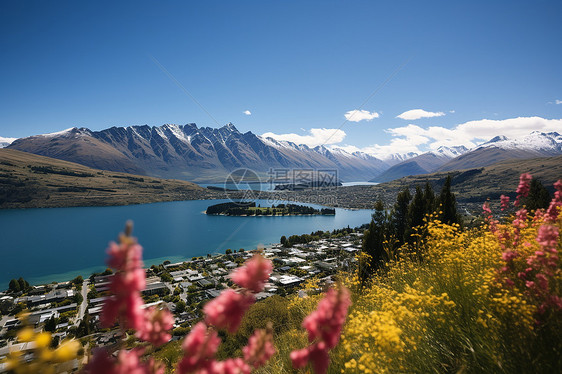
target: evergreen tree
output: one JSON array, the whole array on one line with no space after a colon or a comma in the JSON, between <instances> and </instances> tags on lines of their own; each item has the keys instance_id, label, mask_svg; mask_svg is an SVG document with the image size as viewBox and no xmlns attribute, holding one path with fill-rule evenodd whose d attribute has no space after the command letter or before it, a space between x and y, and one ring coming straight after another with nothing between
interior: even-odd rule
<instances>
[{"instance_id":1,"label":"evergreen tree","mask_svg":"<svg viewBox=\"0 0 562 374\"><path fill-rule=\"evenodd\" d=\"M426 182L424 192L425 210L426 214L430 214L434 212L436 208L436 201L435 194L431 185L429 182Z\"/></svg>"},{"instance_id":2,"label":"evergreen tree","mask_svg":"<svg viewBox=\"0 0 562 374\"><path fill-rule=\"evenodd\" d=\"M281 236L280 241L280 243L284 246L286 245L287 241L287 240L286 236L282 235L284 236Z\"/></svg>"},{"instance_id":3,"label":"evergreen tree","mask_svg":"<svg viewBox=\"0 0 562 374\"><path fill-rule=\"evenodd\" d=\"M454 195L451 191L451 177L452 176L448 175L444 184L441 191L439 199L441 213L440 217L441 221L447 224L457 223L460 224L461 222L461 218L457 211L456 200Z\"/></svg>"},{"instance_id":4,"label":"evergreen tree","mask_svg":"<svg viewBox=\"0 0 562 374\"><path fill-rule=\"evenodd\" d=\"M411 236L415 233L414 228L424 225L424 218L426 214L426 204L424 199L424 195L420 186L416 186L416 191L408 209L408 225L406 229L405 239L409 243L415 242L415 237Z\"/></svg>"},{"instance_id":5,"label":"evergreen tree","mask_svg":"<svg viewBox=\"0 0 562 374\"><path fill-rule=\"evenodd\" d=\"M53 314L45 323L44 330L48 332L54 333L56 330L56 326L57 324Z\"/></svg>"},{"instance_id":6,"label":"evergreen tree","mask_svg":"<svg viewBox=\"0 0 562 374\"><path fill-rule=\"evenodd\" d=\"M15 279L12 279L9 284L9 289L14 292L19 292L21 289L19 282Z\"/></svg>"},{"instance_id":7,"label":"evergreen tree","mask_svg":"<svg viewBox=\"0 0 562 374\"><path fill-rule=\"evenodd\" d=\"M371 262L369 268L369 273L380 266L382 262L386 261L386 254L383 243L386 239L388 218L382 201L378 200L375 205L375 211L372 216L372 219L369 225L369 227L364 236L362 248L365 252L371 256Z\"/></svg>"},{"instance_id":8,"label":"evergreen tree","mask_svg":"<svg viewBox=\"0 0 562 374\"><path fill-rule=\"evenodd\" d=\"M29 283L26 281L21 277L18 279L19 287L20 285L20 290L24 292L28 290L30 287Z\"/></svg>"},{"instance_id":9,"label":"evergreen tree","mask_svg":"<svg viewBox=\"0 0 562 374\"><path fill-rule=\"evenodd\" d=\"M544 209L548 208L551 200L551 196L547 189L543 185L538 179L533 178L531 181L530 186L528 197L523 200L523 204L525 205L527 210L531 211L535 211L538 209Z\"/></svg>"},{"instance_id":10,"label":"evergreen tree","mask_svg":"<svg viewBox=\"0 0 562 374\"><path fill-rule=\"evenodd\" d=\"M412 197L408 188L405 188L404 190L398 193L392 212L391 217L391 231L396 239L396 247L399 247L404 244L405 238L405 234L408 223L408 209L410 201Z\"/></svg>"}]
</instances>

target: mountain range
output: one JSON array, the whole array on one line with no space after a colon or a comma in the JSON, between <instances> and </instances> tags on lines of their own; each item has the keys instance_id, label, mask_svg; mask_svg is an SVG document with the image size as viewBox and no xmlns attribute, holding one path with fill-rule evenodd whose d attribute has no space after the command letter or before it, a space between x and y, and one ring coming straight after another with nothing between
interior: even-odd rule
<instances>
[{"instance_id":1,"label":"mountain range","mask_svg":"<svg viewBox=\"0 0 562 374\"><path fill-rule=\"evenodd\" d=\"M501 161L515 159L529 159L539 157L557 156L562 154L562 135L556 132L545 133L534 131L528 135L518 139L510 139L504 136L496 136L489 141L469 150L465 146L454 147L440 147L435 151L431 151L406 160L391 167L369 181L382 183L397 179L405 176L427 174L435 172L442 172L483 167L491 165Z\"/></svg>"},{"instance_id":2,"label":"mountain range","mask_svg":"<svg viewBox=\"0 0 562 374\"><path fill-rule=\"evenodd\" d=\"M373 177L388 168L388 164L368 154L359 152L350 153L340 149L329 149L324 146L310 147L290 142L261 137L249 132L241 133L230 123L220 128L198 127L194 124L179 125L114 127L100 131L92 131L86 128L71 128L60 132L17 139L10 144L8 148L78 163L93 168L166 178L174 178L202 182L223 182L226 175L237 168L248 168L265 175L272 169L293 169L338 170L339 180L365 180Z\"/></svg>"},{"instance_id":3,"label":"mountain range","mask_svg":"<svg viewBox=\"0 0 562 374\"><path fill-rule=\"evenodd\" d=\"M343 181L365 181L384 182L406 176L487 166L502 160L562 155L562 135L555 132L548 133L534 132L520 139L509 139L504 136L498 136L472 149L463 146L453 147L442 146L433 151L421 154L411 153L403 154L397 153L381 159L362 152L349 152L341 148L321 146L313 147L256 135L251 132L241 133L232 123L219 128L199 127L194 124L178 125L113 127L99 131L75 127L63 131L17 139L0 138L8 148L78 163L92 168L164 178L172 178L200 182L223 182L226 175L235 169L242 168L252 169L265 178L273 170L297 169L338 170L338 178Z\"/></svg>"}]
</instances>

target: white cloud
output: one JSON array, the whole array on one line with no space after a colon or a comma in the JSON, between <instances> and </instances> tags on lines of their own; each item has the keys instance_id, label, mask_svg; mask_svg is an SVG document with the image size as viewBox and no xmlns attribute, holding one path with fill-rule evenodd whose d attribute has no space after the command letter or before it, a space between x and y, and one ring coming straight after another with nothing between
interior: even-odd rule
<instances>
[{"instance_id":1,"label":"white cloud","mask_svg":"<svg viewBox=\"0 0 562 374\"><path fill-rule=\"evenodd\" d=\"M426 118L443 116L446 114L442 112L432 112L426 111L422 109L414 109L402 113L395 118L400 118L406 120L416 120L422 118Z\"/></svg>"},{"instance_id":2,"label":"white cloud","mask_svg":"<svg viewBox=\"0 0 562 374\"><path fill-rule=\"evenodd\" d=\"M379 114L376 112L371 112L364 110L353 110L346 112L344 115L347 121L354 122L359 122L365 120L370 121L375 118L379 118Z\"/></svg>"},{"instance_id":3,"label":"white cloud","mask_svg":"<svg viewBox=\"0 0 562 374\"><path fill-rule=\"evenodd\" d=\"M556 99L555 102L555 104L562 104L562 100L560 100Z\"/></svg>"},{"instance_id":4,"label":"white cloud","mask_svg":"<svg viewBox=\"0 0 562 374\"><path fill-rule=\"evenodd\" d=\"M243 114L248 115L248 116L252 114L249 110L245 110L243 113Z\"/></svg>"},{"instance_id":5,"label":"white cloud","mask_svg":"<svg viewBox=\"0 0 562 374\"><path fill-rule=\"evenodd\" d=\"M450 110L449 113L455 113L455 110Z\"/></svg>"},{"instance_id":6,"label":"white cloud","mask_svg":"<svg viewBox=\"0 0 562 374\"><path fill-rule=\"evenodd\" d=\"M386 129L385 131L393 136L389 144L382 145L376 144L362 148L351 146L340 147L350 151L360 151L371 154L377 157L383 157L393 153L424 152L421 148L428 149L435 149L441 146L454 146L463 145L470 149L499 135L503 135L509 138L517 138L525 136L533 131L550 132L554 131L560 132L562 128L562 119L546 119L539 117L519 117L501 120L484 119L466 122L449 129L441 126L432 126L425 128L411 124L400 127Z\"/></svg>"},{"instance_id":7,"label":"white cloud","mask_svg":"<svg viewBox=\"0 0 562 374\"><path fill-rule=\"evenodd\" d=\"M262 134L263 137L268 137L279 140L289 141L298 144L304 144L310 147L314 147L320 145L336 144L341 142L345 138L346 134L343 130L339 129L313 128L309 130L309 135L299 135L294 133L282 134L277 134L270 132Z\"/></svg>"}]
</instances>

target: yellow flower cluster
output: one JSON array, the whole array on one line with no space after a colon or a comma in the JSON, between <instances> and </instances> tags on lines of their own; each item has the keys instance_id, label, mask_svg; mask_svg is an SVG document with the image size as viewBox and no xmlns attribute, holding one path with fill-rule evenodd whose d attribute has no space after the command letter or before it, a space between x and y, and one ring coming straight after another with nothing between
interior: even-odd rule
<instances>
[{"instance_id":1,"label":"yellow flower cluster","mask_svg":"<svg viewBox=\"0 0 562 374\"><path fill-rule=\"evenodd\" d=\"M24 322L24 327L17 333L17 342L27 344L25 352L31 352L33 355L31 360L24 354L24 350L11 351L4 361L6 365L6 370L19 374L43 373L48 374L59 372L59 368L67 372L68 368L60 368L64 363L77 358L81 345L77 340L68 340L61 342L59 346L55 349L51 349L52 335L48 332L42 332L36 333L32 327L26 326L27 314L22 312L18 317Z\"/></svg>"},{"instance_id":2,"label":"yellow flower cluster","mask_svg":"<svg viewBox=\"0 0 562 374\"><path fill-rule=\"evenodd\" d=\"M369 286L363 289L351 287L357 291L341 341L341 349L334 352L333 361L341 363L340 371L348 373L426 372L455 371L470 368L477 371L492 368L500 372L506 363L513 360L513 352L506 348L506 339L523 341L534 334L537 305L531 301L524 287L507 286L501 269L507 263L501 258L506 246L505 240L491 233L487 226L463 230L457 225L447 225L430 216L425 227L426 237L413 248L404 247L399 250L396 260L388 263L386 272L376 275ZM501 227L518 240L508 242L519 254L515 261L517 266L524 267L526 258L540 248L536 240L539 223L530 221L516 233L510 222ZM348 275L346 282L353 286L359 285L359 276Z\"/></svg>"}]
</instances>

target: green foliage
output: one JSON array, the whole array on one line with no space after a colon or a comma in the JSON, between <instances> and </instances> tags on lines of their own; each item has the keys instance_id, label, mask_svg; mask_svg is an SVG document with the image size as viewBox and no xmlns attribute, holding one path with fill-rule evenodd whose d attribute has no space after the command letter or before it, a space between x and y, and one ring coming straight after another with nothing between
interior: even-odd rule
<instances>
[{"instance_id":1,"label":"green foliage","mask_svg":"<svg viewBox=\"0 0 562 374\"><path fill-rule=\"evenodd\" d=\"M184 312L186 308L186 304L182 299L175 304L176 307L175 312L178 314L180 314Z\"/></svg>"},{"instance_id":2,"label":"green foliage","mask_svg":"<svg viewBox=\"0 0 562 374\"><path fill-rule=\"evenodd\" d=\"M76 293L75 294L73 298L74 299L73 301L79 305L82 303L83 299L82 293L78 292Z\"/></svg>"},{"instance_id":3,"label":"green foliage","mask_svg":"<svg viewBox=\"0 0 562 374\"><path fill-rule=\"evenodd\" d=\"M439 199L440 209L442 213L439 216L441 221L447 224L452 224L454 223L461 224L462 220L457 211L456 200L454 195L451 191L451 177L452 176L448 175L444 184L441 191Z\"/></svg>"},{"instance_id":4,"label":"green foliage","mask_svg":"<svg viewBox=\"0 0 562 374\"><path fill-rule=\"evenodd\" d=\"M547 189L543 185L538 179L534 178L531 180L529 193L527 198L523 199L523 203L528 211L535 211L538 209L544 209L548 208L551 200L551 196Z\"/></svg>"},{"instance_id":5,"label":"green foliage","mask_svg":"<svg viewBox=\"0 0 562 374\"><path fill-rule=\"evenodd\" d=\"M44 330L48 332L54 333L56 330L57 321L56 320L52 315L45 323Z\"/></svg>"},{"instance_id":6,"label":"green foliage","mask_svg":"<svg viewBox=\"0 0 562 374\"><path fill-rule=\"evenodd\" d=\"M427 212L426 209L427 204L424 199L424 195L420 186L416 186L416 191L412 200L409 206L408 213L408 225L406 229L405 238L408 243L412 243L416 241L416 237L413 235L415 232L414 228L418 227L423 225L425 216Z\"/></svg>"},{"instance_id":7,"label":"green foliage","mask_svg":"<svg viewBox=\"0 0 562 374\"><path fill-rule=\"evenodd\" d=\"M160 274L160 277L163 282L171 282L173 281L173 277L167 272L162 272L164 273Z\"/></svg>"},{"instance_id":8,"label":"green foliage","mask_svg":"<svg viewBox=\"0 0 562 374\"><path fill-rule=\"evenodd\" d=\"M12 279L9 284L9 290L13 292L19 292L21 291L21 287L19 283L16 279Z\"/></svg>"},{"instance_id":9,"label":"green foliage","mask_svg":"<svg viewBox=\"0 0 562 374\"><path fill-rule=\"evenodd\" d=\"M387 260L384 246L388 233L388 216L382 201L378 200L375 204L375 213L374 211L368 230L364 233L362 248L370 256L369 273L371 273Z\"/></svg>"},{"instance_id":10,"label":"green foliage","mask_svg":"<svg viewBox=\"0 0 562 374\"><path fill-rule=\"evenodd\" d=\"M394 234L396 241L396 247L400 247L404 243L406 230L408 221L408 209L410 201L412 197L408 188L405 188L403 191L399 192L391 214L391 230Z\"/></svg>"}]
</instances>

